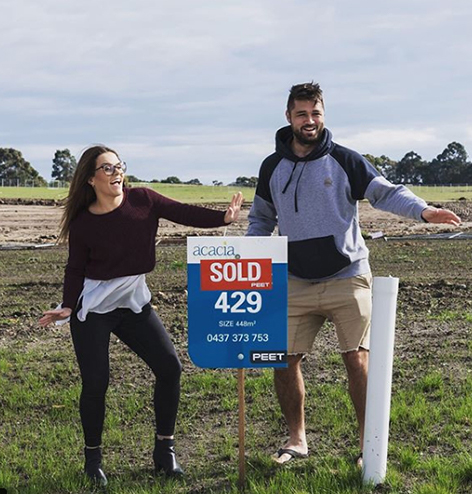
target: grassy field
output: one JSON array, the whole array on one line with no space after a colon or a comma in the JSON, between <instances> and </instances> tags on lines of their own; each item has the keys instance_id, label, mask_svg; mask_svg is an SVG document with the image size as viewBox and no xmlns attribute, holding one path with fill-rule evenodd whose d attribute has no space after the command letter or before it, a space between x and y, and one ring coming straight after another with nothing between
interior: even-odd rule
<instances>
[{"instance_id":1,"label":"grassy field","mask_svg":"<svg viewBox=\"0 0 472 494\"><path fill-rule=\"evenodd\" d=\"M35 187L0 187L0 199L48 199L61 200L68 196L68 188L57 188Z\"/></svg>"},{"instance_id":2,"label":"grassy field","mask_svg":"<svg viewBox=\"0 0 472 494\"><path fill-rule=\"evenodd\" d=\"M146 184L162 194L180 201L194 203L227 202L231 199L232 195L240 189L235 187L221 186L220 187L164 184L157 184ZM425 200L432 202L443 202L457 200L461 198L472 200L472 185L470 186L460 186L454 187L440 186L434 187L425 186L423 187L415 186L409 187L413 192ZM38 199L54 199L59 200L64 199L67 195L68 189L61 188L55 189L23 187L0 187L0 199L5 198ZM252 202L254 195L255 189L251 188L243 188L242 191L246 201Z\"/></svg>"},{"instance_id":3,"label":"grassy field","mask_svg":"<svg viewBox=\"0 0 472 494\"><path fill-rule=\"evenodd\" d=\"M467 200L472 200L472 185L468 186L409 186L409 189L413 191L417 195L427 201L432 202L439 202L454 201L463 198Z\"/></svg>"},{"instance_id":4,"label":"grassy field","mask_svg":"<svg viewBox=\"0 0 472 494\"><path fill-rule=\"evenodd\" d=\"M185 185L163 184L155 183L157 184L145 184L162 194L166 196L183 202L198 203L229 202L233 194L241 190L235 187L223 186L214 187L212 186L199 186ZM62 188L57 188L51 189L47 188L15 187L0 187L0 199L4 198L15 199L51 199L62 200L68 195L68 189ZM255 189L251 188L243 188L243 192L244 196L247 201L252 201L254 195Z\"/></svg>"},{"instance_id":5,"label":"grassy field","mask_svg":"<svg viewBox=\"0 0 472 494\"><path fill-rule=\"evenodd\" d=\"M379 276L393 275L401 278L398 308L387 482L375 491L394 494L464 494L472 492L472 417L471 334L472 242L401 242L369 241L374 273ZM90 492L82 479L82 435L78 415L79 377L67 327L42 329L36 323L42 311L60 300L65 250L56 248L42 251L0 251L0 487L17 494L79 494ZM152 478L152 447L151 372L119 341L113 338L110 349L112 370L104 442L105 468L110 480L109 492L120 494L170 493L187 494L236 494L238 490L237 380L235 370L197 370L187 357L185 247L158 247L158 267L148 278L155 305L174 342L184 366L181 402L176 433L178 452L188 475L183 483ZM352 462L358 452L353 409L346 391L346 378L331 325L327 327L304 364L307 392L306 411L310 457L280 469L269 457L281 446L286 429L274 396L271 370L248 370L246 379L247 427L246 434L247 494L357 494L374 492L363 485L360 473Z\"/></svg>"}]
</instances>

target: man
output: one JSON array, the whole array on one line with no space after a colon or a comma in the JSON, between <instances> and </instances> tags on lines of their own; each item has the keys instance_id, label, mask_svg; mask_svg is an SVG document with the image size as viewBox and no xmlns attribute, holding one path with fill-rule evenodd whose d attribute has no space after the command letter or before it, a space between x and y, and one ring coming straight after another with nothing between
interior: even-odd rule
<instances>
[{"instance_id":1,"label":"man","mask_svg":"<svg viewBox=\"0 0 472 494\"><path fill-rule=\"evenodd\" d=\"M308 456L304 415L305 388L301 368L302 357L311 350L315 337L326 319L333 320L348 377L349 391L356 413L360 435L360 454L356 463L361 467L362 455L371 311L371 275L368 260L368 251L359 228L357 201L367 198L374 207L421 221L458 225L461 221L452 211L430 207L405 187L393 185L380 175L372 165L359 154L333 142L331 133L324 125L325 112L322 91L318 84L307 83L293 86L288 99L286 117L290 125L279 130L276 135L276 151L262 162L255 198L249 215L248 236L271 235L277 223L280 235L288 236L288 264L289 276L288 299L288 369L275 369L274 379L277 396L289 430L289 439L273 458L278 462L284 463L294 458Z\"/></svg>"}]
</instances>

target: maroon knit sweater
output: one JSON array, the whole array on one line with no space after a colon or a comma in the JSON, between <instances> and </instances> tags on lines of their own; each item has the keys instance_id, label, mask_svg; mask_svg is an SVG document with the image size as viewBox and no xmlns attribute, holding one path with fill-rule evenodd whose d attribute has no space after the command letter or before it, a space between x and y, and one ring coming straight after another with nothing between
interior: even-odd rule
<instances>
[{"instance_id":1,"label":"maroon knit sweater","mask_svg":"<svg viewBox=\"0 0 472 494\"><path fill-rule=\"evenodd\" d=\"M69 235L69 257L65 271L63 298L63 307L75 308L83 288L84 277L97 280L108 280L119 277L143 274L152 271L155 265L155 241L159 218L163 218L179 224L203 228L217 227L225 225L224 218L225 212L180 203L165 197L148 188L125 188L123 203L116 209L106 214L96 215L86 210L80 213L71 223Z\"/></svg>"}]
</instances>

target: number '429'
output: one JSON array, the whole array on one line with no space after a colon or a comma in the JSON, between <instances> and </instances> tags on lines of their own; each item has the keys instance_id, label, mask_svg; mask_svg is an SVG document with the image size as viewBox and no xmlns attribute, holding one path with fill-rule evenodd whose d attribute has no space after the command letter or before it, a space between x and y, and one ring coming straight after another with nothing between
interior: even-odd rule
<instances>
[{"instance_id":1,"label":"number '429'","mask_svg":"<svg viewBox=\"0 0 472 494\"><path fill-rule=\"evenodd\" d=\"M246 313L244 312L256 313L260 311L262 307L262 295L258 292L254 291L246 293L241 291L236 291L229 294L226 292L222 292L215 303L215 309L220 310L224 313Z\"/></svg>"}]
</instances>

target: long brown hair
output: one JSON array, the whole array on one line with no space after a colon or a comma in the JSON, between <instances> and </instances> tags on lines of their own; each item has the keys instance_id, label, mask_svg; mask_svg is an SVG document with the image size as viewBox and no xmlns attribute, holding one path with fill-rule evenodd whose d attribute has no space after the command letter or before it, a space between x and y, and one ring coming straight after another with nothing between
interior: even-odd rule
<instances>
[{"instance_id":1,"label":"long brown hair","mask_svg":"<svg viewBox=\"0 0 472 494\"><path fill-rule=\"evenodd\" d=\"M82 211L88 208L96 199L96 195L92 186L88 183L89 179L95 175L96 160L102 154L109 152L113 152L118 158L118 153L109 147L102 145L94 145L87 148L82 154L79 160L73 177L70 185L68 197L65 202L64 211L60 225L60 231L58 239L58 243L66 242L68 238L71 223L78 215Z\"/></svg>"}]
</instances>

